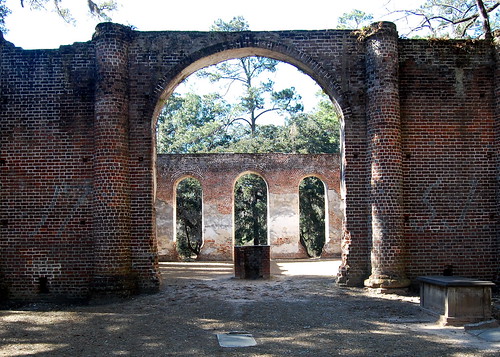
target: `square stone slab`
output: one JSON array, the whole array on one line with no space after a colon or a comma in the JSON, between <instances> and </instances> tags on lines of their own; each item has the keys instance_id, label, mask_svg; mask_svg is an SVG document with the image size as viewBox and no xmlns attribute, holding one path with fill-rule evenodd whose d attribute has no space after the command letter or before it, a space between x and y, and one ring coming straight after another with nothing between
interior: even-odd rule
<instances>
[{"instance_id":1,"label":"square stone slab","mask_svg":"<svg viewBox=\"0 0 500 357\"><path fill-rule=\"evenodd\" d=\"M240 332L230 332L225 334L217 334L217 338L220 346L223 347L247 347L254 346L257 344L255 340L251 334Z\"/></svg>"}]
</instances>

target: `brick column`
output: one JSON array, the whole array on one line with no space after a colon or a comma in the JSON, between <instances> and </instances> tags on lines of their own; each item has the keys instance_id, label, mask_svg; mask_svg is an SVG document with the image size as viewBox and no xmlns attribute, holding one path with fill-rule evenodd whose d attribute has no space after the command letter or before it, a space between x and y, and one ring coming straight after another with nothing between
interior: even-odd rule
<instances>
[{"instance_id":1,"label":"brick column","mask_svg":"<svg viewBox=\"0 0 500 357\"><path fill-rule=\"evenodd\" d=\"M129 294L134 286L131 269L130 234L130 210L128 128L128 77L127 62L129 31L126 27L110 23L105 23L97 26L93 40L95 44L97 78L96 85L94 134L95 138L94 167L94 215L93 219L94 229L94 273L92 287L93 293Z\"/></svg>"},{"instance_id":2,"label":"brick column","mask_svg":"<svg viewBox=\"0 0 500 357\"><path fill-rule=\"evenodd\" d=\"M371 275L365 282L366 286L374 288L401 288L409 286L410 282L405 276L405 248L403 232L403 204L402 199L403 183L398 76L398 34L394 24L385 22L372 24L372 32L366 40L367 118L367 130L369 161L371 168L370 194L372 239L371 262Z\"/></svg>"},{"instance_id":3,"label":"brick column","mask_svg":"<svg viewBox=\"0 0 500 357\"><path fill-rule=\"evenodd\" d=\"M497 273L495 279L497 283L500 283L500 36L496 36L494 40L493 48L492 48L495 61L495 100L496 98L495 107L495 145L496 183L496 210L495 214L496 218L496 231L497 247L496 245L497 253Z\"/></svg>"}]
</instances>

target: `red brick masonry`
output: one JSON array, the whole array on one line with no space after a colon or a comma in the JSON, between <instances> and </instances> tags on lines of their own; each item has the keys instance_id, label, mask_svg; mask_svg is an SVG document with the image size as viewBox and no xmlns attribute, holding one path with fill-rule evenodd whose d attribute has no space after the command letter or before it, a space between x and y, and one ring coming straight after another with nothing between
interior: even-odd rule
<instances>
[{"instance_id":1,"label":"red brick masonry","mask_svg":"<svg viewBox=\"0 0 500 357\"><path fill-rule=\"evenodd\" d=\"M210 32L138 32L117 24L100 24L92 41L50 50L23 50L0 38L0 231L0 297L21 300L85 299L94 294L125 294L158 290L159 283L155 215L155 119L164 101L183 78L203 67L226 59L252 55L267 56L293 64L316 80L343 113L341 190L345 214L342 243L343 262L338 282L357 286L367 279L368 286L402 286L419 275L440 274L450 264L457 275L488 280L499 279L500 161L500 80L498 48L485 41L427 40L398 39L394 24L379 22L363 33L341 30L216 33Z\"/></svg>"}]
</instances>

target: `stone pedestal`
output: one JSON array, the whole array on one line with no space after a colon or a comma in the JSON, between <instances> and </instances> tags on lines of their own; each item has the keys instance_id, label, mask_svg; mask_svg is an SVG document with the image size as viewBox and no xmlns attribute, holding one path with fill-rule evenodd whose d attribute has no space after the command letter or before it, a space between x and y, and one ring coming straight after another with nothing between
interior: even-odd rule
<instances>
[{"instance_id":1,"label":"stone pedestal","mask_svg":"<svg viewBox=\"0 0 500 357\"><path fill-rule=\"evenodd\" d=\"M420 306L425 310L432 314L440 316L439 324L444 325L448 325L461 326L467 324L491 319L491 287L496 284L488 281L483 281L467 278L451 276L427 276L418 278L420 285Z\"/></svg>"},{"instance_id":2,"label":"stone pedestal","mask_svg":"<svg viewBox=\"0 0 500 357\"><path fill-rule=\"evenodd\" d=\"M253 246L238 246L234 247L234 263L235 277L241 279L266 279L270 278L270 246L258 245Z\"/></svg>"}]
</instances>

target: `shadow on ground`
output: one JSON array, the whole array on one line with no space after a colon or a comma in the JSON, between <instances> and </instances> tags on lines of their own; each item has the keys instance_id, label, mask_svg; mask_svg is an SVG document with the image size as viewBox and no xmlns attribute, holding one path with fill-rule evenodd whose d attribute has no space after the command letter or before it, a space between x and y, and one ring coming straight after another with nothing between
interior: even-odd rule
<instances>
[{"instance_id":1,"label":"shadow on ground","mask_svg":"<svg viewBox=\"0 0 500 357\"><path fill-rule=\"evenodd\" d=\"M336 356L496 356L500 346L486 343L465 334L462 329L439 329L433 323L433 318L420 311L417 297L385 297L371 294L362 289L336 287L333 280L335 262L315 261L315 268L305 262L276 262L273 268L274 276L269 280L237 280L232 278L231 263L161 263L163 282L161 292L103 305L69 306L29 305L23 309L0 311L0 356ZM244 348L223 348L218 345L216 334L231 331L246 331L255 337L258 345Z\"/></svg>"}]
</instances>

